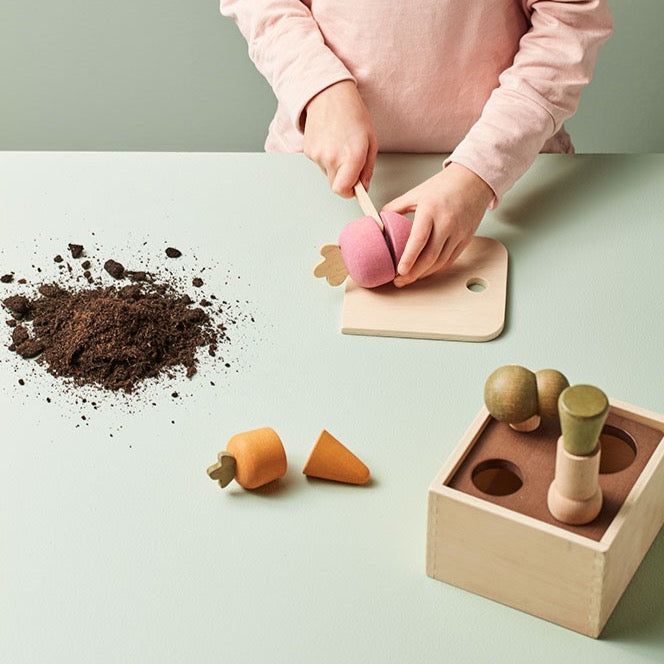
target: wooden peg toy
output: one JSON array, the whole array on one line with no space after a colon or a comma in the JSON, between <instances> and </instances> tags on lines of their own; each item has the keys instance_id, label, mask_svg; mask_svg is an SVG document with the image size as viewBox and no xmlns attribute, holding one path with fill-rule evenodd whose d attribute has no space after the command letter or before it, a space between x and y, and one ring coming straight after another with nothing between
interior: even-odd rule
<instances>
[{"instance_id":1,"label":"wooden peg toy","mask_svg":"<svg viewBox=\"0 0 664 664\"><path fill-rule=\"evenodd\" d=\"M547 502L551 516L566 524L579 525L591 522L598 516L602 506L602 494L599 482L600 443L599 438L609 411L609 401L605 394L597 388L589 385L577 385L566 388L561 394L558 403L562 434L557 442L555 476L548 493Z\"/></svg>"},{"instance_id":2,"label":"wooden peg toy","mask_svg":"<svg viewBox=\"0 0 664 664\"><path fill-rule=\"evenodd\" d=\"M538 408L538 412L541 417L548 418L552 418L558 416L558 402L560 395L569 385L567 378L559 371L552 369L545 369L535 372L537 386Z\"/></svg>"},{"instance_id":3,"label":"wooden peg toy","mask_svg":"<svg viewBox=\"0 0 664 664\"><path fill-rule=\"evenodd\" d=\"M370 478L370 471L365 464L339 441L324 429L319 436L305 464L303 471L305 475L312 477L357 485L366 484Z\"/></svg>"},{"instance_id":4,"label":"wooden peg toy","mask_svg":"<svg viewBox=\"0 0 664 664\"><path fill-rule=\"evenodd\" d=\"M664 523L664 416L606 396L595 387L577 385L564 389L559 398L560 429L554 421L529 435L520 434L498 420L483 406L428 487L427 571L428 575L597 639ZM558 385L560 376L548 375ZM547 410L539 398L539 411Z\"/></svg>"},{"instance_id":5,"label":"wooden peg toy","mask_svg":"<svg viewBox=\"0 0 664 664\"><path fill-rule=\"evenodd\" d=\"M222 488L226 487L234 478L244 489L255 489L283 476L287 470L287 460L283 445L279 437L273 429L267 427L236 434L228 441L227 448L218 454L218 462L207 469L207 473L211 479L217 480Z\"/></svg>"},{"instance_id":6,"label":"wooden peg toy","mask_svg":"<svg viewBox=\"0 0 664 664\"><path fill-rule=\"evenodd\" d=\"M485 403L492 416L499 421L506 422L516 431L529 432L538 428L542 417L555 417L558 413L557 404L559 395L569 384L565 376L558 371L551 369L544 369L534 373L526 368L518 365L508 365L495 370L486 381L484 392Z\"/></svg>"},{"instance_id":7,"label":"wooden peg toy","mask_svg":"<svg viewBox=\"0 0 664 664\"><path fill-rule=\"evenodd\" d=\"M366 215L350 222L341 231L338 244L326 244L322 246L320 252L324 260L315 266L313 272L314 276L327 279L328 283L333 286L340 285L348 274L358 286L372 288L388 283L397 275L396 268L404 250L412 228L412 221L403 215L389 211L378 213L362 184L358 182L354 188L357 200Z\"/></svg>"}]
</instances>

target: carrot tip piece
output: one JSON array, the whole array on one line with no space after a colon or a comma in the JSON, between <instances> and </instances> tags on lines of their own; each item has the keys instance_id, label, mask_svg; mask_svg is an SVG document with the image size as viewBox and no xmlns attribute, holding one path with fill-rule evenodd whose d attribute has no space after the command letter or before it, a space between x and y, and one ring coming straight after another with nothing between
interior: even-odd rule
<instances>
[{"instance_id":1,"label":"carrot tip piece","mask_svg":"<svg viewBox=\"0 0 664 664\"><path fill-rule=\"evenodd\" d=\"M340 482L359 485L368 483L370 476L370 471L366 465L340 442L325 430L323 430L315 444L303 469L303 473L308 476Z\"/></svg>"}]
</instances>

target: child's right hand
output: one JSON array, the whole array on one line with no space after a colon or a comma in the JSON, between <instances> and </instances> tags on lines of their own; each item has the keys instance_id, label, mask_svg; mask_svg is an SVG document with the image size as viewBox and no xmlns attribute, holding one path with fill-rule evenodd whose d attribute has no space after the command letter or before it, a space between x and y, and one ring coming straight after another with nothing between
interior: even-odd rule
<instances>
[{"instance_id":1,"label":"child's right hand","mask_svg":"<svg viewBox=\"0 0 664 664\"><path fill-rule=\"evenodd\" d=\"M353 81L346 80L333 84L316 95L306 106L306 114L303 150L305 155L319 165L328 178L331 187L334 192L348 198L354 195L353 188L359 179L367 190L374 168L378 146L372 119Z\"/></svg>"}]
</instances>

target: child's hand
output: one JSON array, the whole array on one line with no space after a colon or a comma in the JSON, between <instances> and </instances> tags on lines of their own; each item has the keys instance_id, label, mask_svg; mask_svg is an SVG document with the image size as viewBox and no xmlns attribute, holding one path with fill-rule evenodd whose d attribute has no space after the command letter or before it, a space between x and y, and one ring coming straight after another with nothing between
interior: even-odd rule
<instances>
[{"instance_id":1,"label":"child's hand","mask_svg":"<svg viewBox=\"0 0 664 664\"><path fill-rule=\"evenodd\" d=\"M353 81L341 81L323 90L308 103L306 110L303 151L305 155L320 166L327 176L332 190L341 196L350 197L354 196L353 187L359 180L368 189L375 163L378 147L372 119Z\"/></svg>"},{"instance_id":2,"label":"child's hand","mask_svg":"<svg viewBox=\"0 0 664 664\"><path fill-rule=\"evenodd\" d=\"M482 219L488 205L494 196L493 190L477 174L452 161L445 169L386 205L383 209L402 213L415 211L412 231L397 269L398 274L394 281L395 286L401 287L449 267L470 242Z\"/></svg>"}]
</instances>

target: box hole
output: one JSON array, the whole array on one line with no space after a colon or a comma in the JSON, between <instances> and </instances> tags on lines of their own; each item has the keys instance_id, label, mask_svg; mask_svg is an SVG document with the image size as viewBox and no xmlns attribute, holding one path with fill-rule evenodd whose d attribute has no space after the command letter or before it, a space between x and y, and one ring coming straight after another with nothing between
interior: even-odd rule
<instances>
[{"instance_id":1,"label":"box hole","mask_svg":"<svg viewBox=\"0 0 664 664\"><path fill-rule=\"evenodd\" d=\"M621 471L628 467L635 459L637 451L636 443L631 435L625 431L616 427L609 425L605 425L600 435L600 441L601 451L599 472L602 474L609 474Z\"/></svg>"},{"instance_id":2,"label":"box hole","mask_svg":"<svg viewBox=\"0 0 664 664\"><path fill-rule=\"evenodd\" d=\"M468 280L466 284L466 288L471 291L477 293L483 292L488 286L487 282L483 279L476 277Z\"/></svg>"},{"instance_id":3,"label":"box hole","mask_svg":"<svg viewBox=\"0 0 664 664\"><path fill-rule=\"evenodd\" d=\"M472 480L475 487L484 493L496 496L502 496L514 493L520 489L523 484L520 471L517 466L507 460L499 459L490 459L479 463L474 469L472 473Z\"/></svg>"}]
</instances>

